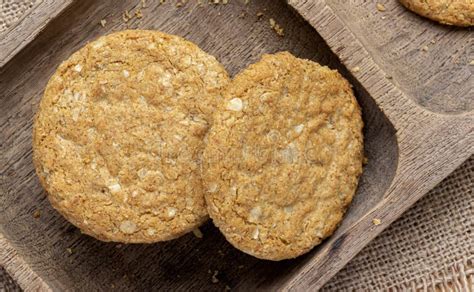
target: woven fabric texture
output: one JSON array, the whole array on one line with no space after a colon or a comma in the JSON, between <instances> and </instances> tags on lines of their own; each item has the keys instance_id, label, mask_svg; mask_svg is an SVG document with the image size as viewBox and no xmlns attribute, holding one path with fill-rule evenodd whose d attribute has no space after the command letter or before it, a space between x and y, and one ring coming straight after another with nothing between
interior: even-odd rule
<instances>
[{"instance_id":1,"label":"woven fabric texture","mask_svg":"<svg viewBox=\"0 0 474 292\"><path fill-rule=\"evenodd\" d=\"M379 290L402 291L406 290L451 291L474 291L474 157L471 157L446 179L424 197L358 254L351 262L324 286L323 290L327 291L368 290Z\"/></svg>"},{"instance_id":2,"label":"woven fabric texture","mask_svg":"<svg viewBox=\"0 0 474 292\"><path fill-rule=\"evenodd\" d=\"M411 290L474 291L474 198L473 194L474 184L474 157L472 157L422 199L364 249L341 271L324 286L323 291L361 291L388 290L392 291ZM0 0L0 34L17 21L40 0ZM20 289L4 269L0 266L0 291L20 291Z\"/></svg>"},{"instance_id":3,"label":"woven fabric texture","mask_svg":"<svg viewBox=\"0 0 474 292\"><path fill-rule=\"evenodd\" d=\"M27 11L33 8L34 4L42 0L0 0L0 34L5 31L13 24L19 20Z\"/></svg>"}]
</instances>

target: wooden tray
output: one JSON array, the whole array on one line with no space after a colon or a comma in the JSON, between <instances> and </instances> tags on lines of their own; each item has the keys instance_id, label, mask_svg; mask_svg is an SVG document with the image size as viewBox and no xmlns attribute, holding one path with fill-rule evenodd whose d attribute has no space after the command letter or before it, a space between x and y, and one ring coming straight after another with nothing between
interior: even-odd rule
<instances>
[{"instance_id":1,"label":"wooden tray","mask_svg":"<svg viewBox=\"0 0 474 292\"><path fill-rule=\"evenodd\" d=\"M253 0L247 5L235 0L226 5L199 5L192 1L178 8L173 0L161 6L158 1L148 1L141 19L134 17L125 24L122 14L126 9L132 14L141 6L140 1L84 0L65 3L63 12L42 12L60 15L48 23L42 22L43 30L38 34L38 27L30 26L30 42L8 61L3 54L0 72L0 144L0 262L24 288L31 290L78 290L91 291L116 289L129 291L172 290L198 290L207 291L231 289L246 291L258 289L307 291L319 288L364 246L474 152L474 135L472 61L472 31L441 26L420 18L405 10L394 1L386 4L387 10L383 14L377 11L372 1L317 1L289 1L290 5L307 19L309 24L282 1L268 0ZM259 58L261 54L287 50L302 58L308 58L338 69L352 82L364 114L367 164L356 196L343 222L335 234L312 252L295 260L276 262L261 261L242 253L230 246L210 222L203 227L204 239L188 235L171 242L149 245L121 245L100 242L82 234L52 209L35 175L31 159L31 140L32 120L46 83L58 64L85 43L101 35L127 28L157 29L186 37L217 57L233 75ZM285 28L285 37L280 37L270 28L269 17ZM8 46L19 47L23 40L12 38ZM383 224L373 225L373 218L379 218ZM104 27L98 25L103 18L108 22ZM259 21L258 12L265 15ZM38 210L42 215L35 219ZM344 65L353 70L352 75Z\"/></svg>"}]
</instances>

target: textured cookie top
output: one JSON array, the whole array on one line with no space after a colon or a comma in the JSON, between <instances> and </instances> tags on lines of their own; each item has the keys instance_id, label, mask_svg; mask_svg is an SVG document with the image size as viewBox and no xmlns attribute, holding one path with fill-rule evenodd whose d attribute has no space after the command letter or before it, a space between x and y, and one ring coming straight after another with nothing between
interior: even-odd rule
<instances>
[{"instance_id":1,"label":"textured cookie top","mask_svg":"<svg viewBox=\"0 0 474 292\"><path fill-rule=\"evenodd\" d=\"M354 194L362 169L363 145L361 112L349 84L338 72L313 62L296 58L287 52L273 55L265 55L262 60L237 75L224 92L224 101L219 105L220 109L214 118L214 124L208 135L203 157L203 174L207 191L205 195L209 213L214 222L233 245L245 252L262 259L278 260L296 257L308 251L335 230Z\"/></svg>"},{"instance_id":2,"label":"textured cookie top","mask_svg":"<svg viewBox=\"0 0 474 292\"><path fill-rule=\"evenodd\" d=\"M37 173L54 207L85 233L106 241L137 242L152 242L171 239L189 231L204 222L207 216L200 173L200 161L203 148L203 139L210 125L209 117L220 97L220 89L230 81L225 69L211 56L202 51L195 45L179 37L151 31L122 31L101 38L85 46L60 65L48 83L36 117L34 128L34 160Z\"/></svg>"},{"instance_id":3,"label":"textured cookie top","mask_svg":"<svg viewBox=\"0 0 474 292\"><path fill-rule=\"evenodd\" d=\"M474 26L474 0L399 0L403 5L409 9L423 16L444 24L462 26Z\"/></svg>"}]
</instances>

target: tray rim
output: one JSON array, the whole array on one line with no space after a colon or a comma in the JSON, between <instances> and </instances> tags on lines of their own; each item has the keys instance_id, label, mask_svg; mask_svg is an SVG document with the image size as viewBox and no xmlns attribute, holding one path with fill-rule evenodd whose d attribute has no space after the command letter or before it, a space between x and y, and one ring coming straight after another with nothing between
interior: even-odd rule
<instances>
[{"instance_id":1,"label":"tray rim","mask_svg":"<svg viewBox=\"0 0 474 292\"><path fill-rule=\"evenodd\" d=\"M312 268L310 263L303 266L299 270L280 282L284 291L319 289L365 246L422 197L451 173L472 155L474 155L474 141L474 111L451 114L433 112L419 105L404 92L386 79L383 70L366 49L361 41L344 23L326 0L286 0L287 4L317 31L346 68L361 67L360 72L370 72L370 74L361 74L353 71L353 76L370 95L395 128L399 152L398 162L394 180L381 201L375 207L352 226L352 231L367 232L366 236L351 246L356 248L340 256L337 264L325 262L326 258L321 259L326 266L323 274L310 281L305 281L305 276L310 273ZM409 185L409 179L403 177L404 171L419 167L428 163L427 169L421 169L415 177L423 183L417 188ZM336 249L344 248L345 242L343 240L326 249L326 254L338 253ZM430 146L423 145L427 138L432 138L436 143L430 143L434 153L429 157ZM382 218L382 225L373 226L371 218ZM411 196L402 195L401 190L412 188ZM419 153L424 154L419 161L414 161L413 157ZM306 4L311 11L301 11ZM396 207L391 213L386 211L391 207ZM452 158L448 159L449 154L454 154ZM446 160L444 164L438 161ZM371 229L370 233L365 231Z\"/></svg>"},{"instance_id":2,"label":"tray rim","mask_svg":"<svg viewBox=\"0 0 474 292\"><path fill-rule=\"evenodd\" d=\"M68 7L72 4L74 0L62 0L58 1L50 0L44 0L37 3L32 7L29 12L22 16L20 20L11 27L0 34L2 38L0 41L0 68L7 64L11 59L36 38L47 25L50 22L58 16ZM17 37L22 37L22 40L18 43ZM46 11L49 13L42 13Z\"/></svg>"},{"instance_id":3,"label":"tray rim","mask_svg":"<svg viewBox=\"0 0 474 292\"><path fill-rule=\"evenodd\" d=\"M0 230L0 264L22 289L26 291L53 291L47 283L32 269L28 263L27 264L12 245L11 245L9 240L5 237Z\"/></svg>"},{"instance_id":4,"label":"tray rim","mask_svg":"<svg viewBox=\"0 0 474 292\"><path fill-rule=\"evenodd\" d=\"M0 232L0 246L2 250L0 253L0 262L23 289L28 290L51 291L50 286L38 276L31 267L24 261L19 253L15 250L13 241L12 243ZM48 24L46 23L21 47L14 53L11 57L18 53L30 42L34 40L36 36L40 34L42 29ZM390 225L385 222L380 227L376 228L376 234L374 231L374 237ZM384 112L388 119L392 122L390 116L396 114L390 110ZM455 168L459 166L465 159L461 161L459 159L450 166ZM291 281L285 282L285 290L293 288ZM384 108L379 104L380 100L377 100L371 92L371 96L377 103L380 109ZM439 182L450 173L450 172L438 177ZM67 0L68 3L61 11L67 8L74 0ZM394 123L395 128L399 130L400 124ZM348 68L350 66L341 60L341 63ZM418 199L427 192L425 192L417 197ZM17 269L17 265L21 265L21 269ZM0 68L5 64L0 62ZM332 51L339 57L339 53ZM472 114L468 112L467 116L472 116ZM358 81L362 82L359 78L355 77ZM326 37L323 36L324 40L327 41ZM316 30L321 34L320 29ZM398 215L392 221L399 217ZM313 27L315 26L308 21ZM292 1L288 1L290 5ZM3 252L3 248L5 248L5 252ZM327 280L331 279L327 276ZM60 14L59 11L56 16ZM378 69L383 72L379 67ZM429 112L428 115L432 116ZM328 43L330 47L332 46ZM468 155L466 159L470 156Z\"/></svg>"}]
</instances>

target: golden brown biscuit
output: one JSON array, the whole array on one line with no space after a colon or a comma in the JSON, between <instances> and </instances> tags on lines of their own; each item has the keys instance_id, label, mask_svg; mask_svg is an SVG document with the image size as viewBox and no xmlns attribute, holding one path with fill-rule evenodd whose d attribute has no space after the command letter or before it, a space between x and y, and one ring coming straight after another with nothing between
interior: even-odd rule
<instances>
[{"instance_id":1,"label":"golden brown biscuit","mask_svg":"<svg viewBox=\"0 0 474 292\"><path fill-rule=\"evenodd\" d=\"M474 25L474 0L403 0L399 0L403 5L412 11L420 15L444 24L460 26L470 26Z\"/></svg>"},{"instance_id":2,"label":"golden brown biscuit","mask_svg":"<svg viewBox=\"0 0 474 292\"><path fill-rule=\"evenodd\" d=\"M207 191L205 196L210 216L230 243L239 249L261 259L280 260L296 257L308 251L332 233L339 223L355 192L362 169L363 144L361 112L349 84L338 72L310 61L299 59L286 52L273 55L266 55L258 62L237 75L224 92L224 98L215 117L213 126L206 137L206 146L203 156L203 177Z\"/></svg>"},{"instance_id":3,"label":"golden brown biscuit","mask_svg":"<svg viewBox=\"0 0 474 292\"><path fill-rule=\"evenodd\" d=\"M158 32L129 30L107 35L85 46L60 65L48 83L35 120L33 139L34 161L37 173L53 206L70 221L85 233L105 241L116 241L133 243L162 241L178 237L203 223L207 218L200 171L200 160L203 147L203 139L209 127L209 118L222 88L229 80L225 69L212 57L193 44L179 37Z\"/></svg>"}]
</instances>

